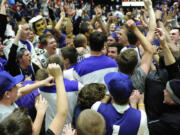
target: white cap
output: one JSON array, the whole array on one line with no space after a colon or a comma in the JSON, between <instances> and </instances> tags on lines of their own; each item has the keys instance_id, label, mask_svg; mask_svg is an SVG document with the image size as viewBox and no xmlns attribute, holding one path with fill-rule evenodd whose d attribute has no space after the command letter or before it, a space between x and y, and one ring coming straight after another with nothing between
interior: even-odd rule
<instances>
[{"instance_id":1,"label":"white cap","mask_svg":"<svg viewBox=\"0 0 180 135\"><path fill-rule=\"evenodd\" d=\"M34 23L40 20L40 19L44 19L43 18L41 15L37 15L39 16L33 17L30 21L29 19L29 24L31 27L32 29L33 27L33 23Z\"/></svg>"}]
</instances>

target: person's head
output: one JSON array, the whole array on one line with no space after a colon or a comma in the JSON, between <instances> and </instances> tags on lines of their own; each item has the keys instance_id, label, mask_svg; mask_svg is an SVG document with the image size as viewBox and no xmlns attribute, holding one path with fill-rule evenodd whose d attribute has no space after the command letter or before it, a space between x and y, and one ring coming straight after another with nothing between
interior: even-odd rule
<instances>
[{"instance_id":1,"label":"person's head","mask_svg":"<svg viewBox=\"0 0 180 135\"><path fill-rule=\"evenodd\" d=\"M91 107L94 103L103 99L105 95L106 90L106 86L104 84L92 83L90 84L88 84L83 87L80 92L78 98L78 104L80 105L81 109L86 109L91 108Z\"/></svg>"},{"instance_id":2,"label":"person's head","mask_svg":"<svg viewBox=\"0 0 180 135\"><path fill-rule=\"evenodd\" d=\"M65 38L66 42L66 46L70 47L74 47L73 40L74 42L74 37L72 36L66 36L66 40Z\"/></svg>"},{"instance_id":3,"label":"person's head","mask_svg":"<svg viewBox=\"0 0 180 135\"><path fill-rule=\"evenodd\" d=\"M31 65L31 55L29 51L25 48L21 48L17 50L17 53L16 58L21 68L25 68L25 69L29 66Z\"/></svg>"},{"instance_id":4,"label":"person's head","mask_svg":"<svg viewBox=\"0 0 180 135\"><path fill-rule=\"evenodd\" d=\"M29 36L31 31L30 32L30 27L28 23L24 22L21 22L17 24L20 25L21 25L22 31L22 33L20 39L25 41L26 40L27 40Z\"/></svg>"},{"instance_id":5,"label":"person's head","mask_svg":"<svg viewBox=\"0 0 180 135\"><path fill-rule=\"evenodd\" d=\"M138 56L137 52L133 49L128 49L124 51L120 53L120 54L117 58L118 68L119 66L120 71L126 74L131 75L133 72L138 62Z\"/></svg>"},{"instance_id":6,"label":"person's head","mask_svg":"<svg viewBox=\"0 0 180 135\"><path fill-rule=\"evenodd\" d=\"M90 36L93 31L93 27L90 23L84 22L80 25L80 33L84 34L87 38L88 40Z\"/></svg>"},{"instance_id":7,"label":"person's head","mask_svg":"<svg viewBox=\"0 0 180 135\"><path fill-rule=\"evenodd\" d=\"M180 28L173 28L170 32L171 39L176 43L180 40Z\"/></svg>"},{"instance_id":8,"label":"person's head","mask_svg":"<svg viewBox=\"0 0 180 135\"><path fill-rule=\"evenodd\" d=\"M123 47L123 45L119 43L112 43L114 44L110 44L108 47L108 56L114 59L118 59L117 58L120 52Z\"/></svg>"},{"instance_id":9,"label":"person's head","mask_svg":"<svg viewBox=\"0 0 180 135\"><path fill-rule=\"evenodd\" d=\"M3 72L0 72L0 100L5 99L9 100L11 104L12 103L15 102L17 98L17 91L18 89L16 85L22 81L23 81L24 77L23 75L19 75L14 77L9 74L9 73L5 71L1 71Z\"/></svg>"},{"instance_id":10,"label":"person's head","mask_svg":"<svg viewBox=\"0 0 180 135\"><path fill-rule=\"evenodd\" d=\"M111 23L110 28L110 32L114 32L115 27L115 23Z\"/></svg>"},{"instance_id":11,"label":"person's head","mask_svg":"<svg viewBox=\"0 0 180 135\"><path fill-rule=\"evenodd\" d=\"M104 46L105 39L106 39L103 33L99 32L93 32L90 36L89 41L91 50L94 51L101 51Z\"/></svg>"},{"instance_id":12,"label":"person's head","mask_svg":"<svg viewBox=\"0 0 180 135\"><path fill-rule=\"evenodd\" d=\"M45 50L46 48L48 55L49 56L50 56L54 54L56 54L57 44L57 43L53 35L49 34L48 34L42 39L41 44L42 42Z\"/></svg>"},{"instance_id":13,"label":"person's head","mask_svg":"<svg viewBox=\"0 0 180 135\"><path fill-rule=\"evenodd\" d=\"M106 130L106 125L105 121L103 117L100 113L97 112L89 109L82 111L79 116L77 120L76 126L77 132L78 135L104 135Z\"/></svg>"},{"instance_id":14,"label":"person's head","mask_svg":"<svg viewBox=\"0 0 180 135\"><path fill-rule=\"evenodd\" d=\"M135 34L131 31L130 30L126 30L126 34L128 39L129 44L132 45L136 45L138 40L138 39Z\"/></svg>"},{"instance_id":15,"label":"person's head","mask_svg":"<svg viewBox=\"0 0 180 135\"><path fill-rule=\"evenodd\" d=\"M14 110L13 113L12 113L7 117L0 123L0 131L1 135L32 135L33 131L32 121L30 117L28 115L28 110L24 108L18 108Z\"/></svg>"},{"instance_id":16,"label":"person's head","mask_svg":"<svg viewBox=\"0 0 180 135\"><path fill-rule=\"evenodd\" d=\"M74 47L63 47L61 50L62 57L64 60L65 68L68 68L73 65L77 63L78 52L77 51Z\"/></svg>"},{"instance_id":17,"label":"person's head","mask_svg":"<svg viewBox=\"0 0 180 135\"><path fill-rule=\"evenodd\" d=\"M28 40L32 42L33 42L35 35L31 29L30 31L30 35L29 33Z\"/></svg>"},{"instance_id":18,"label":"person's head","mask_svg":"<svg viewBox=\"0 0 180 135\"><path fill-rule=\"evenodd\" d=\"M82 47L86 48L87 43L87 39L85 35L83 34L77 34L79 35L75 36L73 43L74 43L75 48Z\"/></svg>"},{"instance_id":19,"label":"person's head","mask_svg":"<svg viewBox=\"0 0 180 135\"><path fill-rule=\"evenodd\" d=\"M48 64L54 63L58 64L61 68L62 72L64 69L64 62L61 57L57 54L55 54L49 57L48 58Z\"/></svg>"},{"instance_id":20,"label":"person's head","mask_svg":"<svg viewBox=\"0 0 180 135\"><path fill-rule=\"evenodd\" d=\"M118 36L114 33L110 34L107 36L107 45L109 45L113 43L118 42Z\"/></svg>"},{"instance_id":21,"label":"person's head","mask_svg":"<svg viewBox=\"0 0 180 135\"><path fill-rule=\"evenodd\" d=\"M116 30L115 31L116 35L117 34L119 41L118 39L119 43L123 44L123 46L128 45L129 45L128 38L126 34L126 33L125 29L121 28Z\"/></svg>"},{"instance_id":22,"label":"person's head","mask_svg":"<svg viewBox=\"0 0 180 135\"><path fill-rule=\"evenodd\" d=\"M180 80L178 79L174 79L169 81L168 81L166 85L166 89L164 91L164 102L171 105L177 104L180 105Z\"/></svg>"},{"instance_id":23,"label":"person's head","mask_svg":"<svg viewBox=\"0 0 180 135\"><path fill-rule=\"evenodd\" d=\"M43 33L46 29L46 25L45 21L44 21L42 16L40 15L37 16L32 18L29 22L29 23L32 27L33 28L35 33L38 35L43 35Z\"/></svg>"},{"instance_id":24,"label":"person's head","mask_svg":"<svg viewBox=\"0 0 180 135\"><path fill-rule=\"evenodd\" d=\"M47 69L42 68L38 70L35 75L35 79L36 81L40 81L45 79L49 77L49 73Z\"/></svg>"},{"instance_id":25,"label":"person's head","mask_svg":"<svg viewBox=\"0 0 180 135\"><path fill-rule=\"evenodd\" d=\"M112 72L107 74L106 74L104 78L105 84L106 84L111 95L115 103L119 105L125 105L129 103L129 98L131 94L133 89L133 85L131 80L129 76L120 72Z\"/></svg>"}]
</instances>

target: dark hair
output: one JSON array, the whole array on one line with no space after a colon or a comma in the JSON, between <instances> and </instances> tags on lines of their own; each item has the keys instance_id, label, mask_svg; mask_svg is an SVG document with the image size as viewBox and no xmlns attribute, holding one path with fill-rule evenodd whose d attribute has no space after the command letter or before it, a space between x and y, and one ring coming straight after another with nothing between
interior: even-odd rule
<instances>
[{"instance_id":1,"label":"dark hair","mask_svg":"<svg viewBox=\"0 0 180 135\"><path fill-rule=\"evenodd\" d=\"M32 135L33 130L32 129L32 122L30 118L29 116L28 118L28 112L26 108L16 108L13 112L0 123L0 131L1 135Z\"/></svg>"},{"instance_id":2,"label":"dark hair","mask_svg":"<svg viewBox=\"0 0 180 135\"><path fill-rule=\"evenodd\" d=\"M116 42L111 44L107 47L116 47L117 49L118 54L119 54L121 50L123 47L124 46L120 43L119 43Z\"/></svg>"},{"instance_id":3,"label":"dark hair","mask_svg":"<svg viewBox=\"0 0 180 135\"><path fill-rule=\"evenodd\" d=\"M134 33L129 30L127 30L126 34L128 38L128 40L130 44L131 45L135 45L138 40L138 39Z\"/></svg>"},{"instance_id":4,"label":"dark hair","mask_svg":"<svg viewBox=\"0 0 180 135\"><path fill-rule=\"evenodd\" d=\"M138 62L138 56L137 52L133 49L128 49L120 53L120 55L118 55L117 60L117 61L120 71L126 74L132 74Z\"/></svg>"},{"instance_id":5,"label":"dark hair","mask_svg":"<svg viewBox=\"0 0 180 135\"><path fill-rule=\"evenodd\" d=\"M115 103L119 105L125 105L129 103L129 97L125 99L119 99L121 98L117 99L114 99Z\"/></svg>"},{"instance_id":6,"label":"dark hair","mask_svg":"<svg viewBox=\"0 0 180 135\"><path fill-rule=\"evenodd\" d=\"M180 32L180 27L172 27L171 30L176 29Z\"/></svg>"},{"instance_id":7,"label":"dark hair","mask_svg":"<svg viewBox=\"0 0 180 135\"><path fill-rule=\"evenodd\" d=\"M74 47L69 46L67 47L63 47L61 50L62 55L64 58L64 59L68 58L70 62L71 65L73 65L77 63L78 52L77 51Z\"/></svg>"},{"instance_id":8,"label":"dark hair","mask_svg":"<svg viewBox=\"0 0 180 135\"><path fill-rule=\"evenodd\" d=\"M81 109L86 109L91 108L92 105L97 101L99 101L104 98L106 90L106 86L104 84L92 83L91 84L85 85L81 90L78 97L78 104L80 105Z\"/></svg>"},{"instance_id":9,"label":"dark hair","mask_svg":"<svg viewBox=\"0 0 180 135\"><path fill-rule=\"evenodd\" d=\"M2 92L0 89L0 100L2 100L5 92Z\"/></svg>"},{"instance_id":10,"label":"dark hair","mask_svg":"<svg viewBox=\"0 0 180 135\"><path fill-rule=\"evenodd\" d=\"M96 32L98 31L94 32L90 35L89 44L90 42L90 47L92 51L101 51L104 46L104 43L106 38L102 32Z\"/></svg>"},{"instance_id":11,"label":"dark hair","mask_svg":"<svg viewBox=\"0 0 180 135\"><path fill-rule=\"evenodd\" d=\"M55 37L51 34L44 34L42 37L41 35L40 46L47 46L48 45L48 41L47 40L51 38L53 38Z\"/></svg>"},{"instance_id":12,"label":"dark hair","mask_svg":"<svg viewBox=\"0 0 180 135\"><path fill-rule=\"evenodd\" d=\"M52 56L48 57L48 64L54 63L58 64L61 68L62 72L64 69L64 62L60 56L56 54L53 54L55 55L50 55Z\"/></svg>"},{"instance_id":13,"label":"dark hair","mask_svg":"<svg viewBox=\"0 0 180 135\"><path fill-rule=\"evenodd\" d=\"M89 31L89 28L90 24L86 22L82 22L84 23L81 23L80 28L80 33L84 34Z\"/></svg>"}]
</instances>

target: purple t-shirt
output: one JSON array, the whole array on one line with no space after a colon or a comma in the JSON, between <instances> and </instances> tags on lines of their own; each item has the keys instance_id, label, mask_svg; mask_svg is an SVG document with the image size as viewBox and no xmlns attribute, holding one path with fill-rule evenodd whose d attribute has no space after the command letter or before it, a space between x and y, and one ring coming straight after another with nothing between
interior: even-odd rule
<instances>
[{"instance_id":1,"label":"purple t-shirt","mask_svg":"<svg viewBox=\"0 0 180 135\"><path fill-rule=\"evenodd\" d=\"M36 89L34 90L30 93L23 97L22 97L16 101L16 104L20 107L24 107L28 108L29 114L32 118L35 118L35 116L34 116L36 112L35 107L35 100L36 96L38 96L40 94L38 90L39 89ZM21 85L25 86L29 84L33 84L36 82L32 81L23 81L25 82Z\"/></svg>"}]
</instances>

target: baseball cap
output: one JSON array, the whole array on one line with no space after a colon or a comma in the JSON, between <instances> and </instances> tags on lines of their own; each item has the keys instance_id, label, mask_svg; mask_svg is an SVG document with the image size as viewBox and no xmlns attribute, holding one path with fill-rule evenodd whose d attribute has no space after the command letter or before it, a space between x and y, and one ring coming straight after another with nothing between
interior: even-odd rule
<instances>
[{"instance_id":1,"label":"baseball cap","mask_svg":"<svg viewBox=\"0 0 180 135\"><path fill-rule=\"evenodd\" d=\"M24 78L24 76L22 75L18 75L14 77L9 74L9 73L5 71L1 71L3 72L0 72L0 93L2 94L6 92L6 91L10 91L15 85L21 82Z\"/></svg>"},{"instance_id":2,"label":"baseball cap","mask_svg":"<svg viewBox=\"0 0 180 135\"><path fill-rule=\"evenodd\" d=\"M178 104L180 104L180 80L178 79L175 79L168 81L166 85L166 88L170 95L170 96L173 100L174 101Z\"/></svg>"},{"instance_id":3,"label":"baseball cap","mask_svg":"<svg viewBox=\"0 0 180 135\"><path fill-rule=\"evenodd\" d=\"M106 74L104 78L104 80L107 86L110 93L113 97L115 100L124 99L128 99L126 98L130 97L131 93L133 89L133 85L131 79L126 74L119 72L113 72Z\"/></svg>"}]
</instances>

